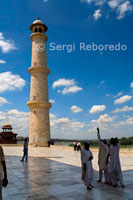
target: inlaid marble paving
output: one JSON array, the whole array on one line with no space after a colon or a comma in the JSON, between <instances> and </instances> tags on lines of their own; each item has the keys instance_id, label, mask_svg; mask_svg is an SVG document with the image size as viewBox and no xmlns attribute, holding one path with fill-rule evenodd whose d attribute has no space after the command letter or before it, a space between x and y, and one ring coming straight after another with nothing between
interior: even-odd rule
<instances>
[{"instance_id":1,"label":"inlaid marble paving","mask_svg":"<svg viewBox=\"0 0 133 200\"><path fill-rule=\"evenodd\" d=\"M87 191L85 186L81 180L80 157L80 152L74 152L73 150L57 148L35 148L33 147L29 149L29 158L28 162L20 162L21 157L22 153L22 147L4 147L4 151L6 155L6 159L8 170L8 175L9 183L8 187L3 189L3 200L66 200L127 200L133 200L133 170L128 168L124 170L123 175L126 186L124 189L120 187L114 188L110 186L104 185L104 183L99 184L96 181L98 177L97 168L97 152L93 152L94 157L95 175L94 184L95 188L91 191ZM124 161L122 154L121 157ZM128 164L130 165L130 161Z\"/></svg>"}]
</instances>

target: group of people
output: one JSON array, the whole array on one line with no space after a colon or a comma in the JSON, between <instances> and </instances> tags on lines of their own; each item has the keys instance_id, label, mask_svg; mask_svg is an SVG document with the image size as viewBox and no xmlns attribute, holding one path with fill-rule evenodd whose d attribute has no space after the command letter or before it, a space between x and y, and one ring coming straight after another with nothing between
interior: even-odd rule
<instances>
[{"instance_id":1,"label":"group of people","mask_svg":"<svg viewBox=\"0 0 133 200\"><path fill-rule=\"evenodd\" d=\"M121 187L125 187L124 183L123 182L123 178L122 173L120 160L119 156L119 152L120 146L118 138L112 138L110 139L110 143L109 145L106 139L102 140L100 136L100 131L98 127L97 130L97 135L99 143L98 166L99 164L99 179L97 182L101 183L104 173L104 177L105 181L104 183L117 188L117 184L119 180ZM76 142L72 145L74 145L74 150L81 150L81 155L82 171L82 175L81 177L87 187L87 190L92 190L93 186L94 173L93 168L92 162L93 158L93 155L89 148L90 146L88 141L86 141L83 148L80 147L80 142ZM2 199L2 186L6 187L8 183L6 165L4 154L2 147L0 145L0 160L1 158L0 167L0 200ZM27 161L28 157L28 141L27 137L24 141L23 157L22 157L21 161ZM2 167L4 174L4 178L2 178Z\"/></svg>"},{"instance_id":2,"label":"group of people","mask_svg":"<svg viewBox=\"0 0 133 200\"><path fill-rule=\"evenodd\" d=\"M80 151L81 150L81 146L80 142L76 141L77 142L73 142L74 151Z\"/></svg>"},{"instance_id":3,"label":"group of people","mask_svg":"<svg viewBox=\"0 0 133 200\"><path fill-rule=\"evenodd\" d=\"M99 143L98 166L99 164L99 179L97 182L101 183L104 173L104 177L105 181L104 183L114 187L117 187L118 180L120 183L121 187L125 187L123 180L121 166L119 155L119 152L120 146L118 138L112 138L110 139L110 143L109 145L106 139L102 140L100 136L100 131L98 127L97 130L97 135ZM84 181L86 185L88 190L92 190L93 186L93 182L94 176L93 167L92 163L93 157L92 153L89 148L89 142L85 141L87 142L84 142L84 146L85 147L81 148L81 155L82 171L82 175L81 177L83 181Z\"/></svg>"}]
</instances>

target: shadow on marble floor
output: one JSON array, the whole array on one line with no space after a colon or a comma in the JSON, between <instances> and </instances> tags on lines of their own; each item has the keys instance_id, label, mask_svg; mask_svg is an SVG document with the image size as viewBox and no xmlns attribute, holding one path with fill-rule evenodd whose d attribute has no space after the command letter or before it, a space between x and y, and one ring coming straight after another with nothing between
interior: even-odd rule
<instances>
[{"instance_id":1,"label":"shadow on marble floor","mask_svg":"<svg viewBox=\"0 0 133 200\"><path fill-rule=\"evenodd\" d=\"M47 158L41 157L29 157L28 162L20 162L21 157L17 156L6 156L6 159L8 171L8 175L9 183L6 189L3 189L3 200L46 200L57 200L55 199L64 200L123 200L133 200L133 170L128 170L123 172L123 174L126 186L124 189L120 187L115 188L102 184L104 183L98 184L96 181L98 177L98 173L99 172L95 171L95 178L94 183L95 187L92 192L87 191L85 186L81 180L81 171L80 167L78 167L51 160Z\"/></svg>"}]
</instances>

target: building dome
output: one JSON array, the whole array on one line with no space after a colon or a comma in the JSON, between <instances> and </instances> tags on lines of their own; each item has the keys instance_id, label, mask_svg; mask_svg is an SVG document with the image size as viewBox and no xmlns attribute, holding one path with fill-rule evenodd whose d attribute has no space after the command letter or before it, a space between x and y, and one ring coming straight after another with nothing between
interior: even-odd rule
<instances>
[{"instance_id":1,"label":"building dome","mask_svg":"<svg viewBox=\"0 0 133 200\"><path fill-rule=\"evenodd\" d=\"M4 125L2 127L2 129L12 129L12 127L10 123L8 122L4 123Z\"/></svg>"},{"instance_id":2,"label":"building dome","mask_svg":"<svg viewBox=\"0 0 133 200\"><path fill-rule=\"evenodd\" d=\"M37 19L39 20L36 20L32 23L35 24L44 24L41 20Z\"/></svg>"}]
</instances>

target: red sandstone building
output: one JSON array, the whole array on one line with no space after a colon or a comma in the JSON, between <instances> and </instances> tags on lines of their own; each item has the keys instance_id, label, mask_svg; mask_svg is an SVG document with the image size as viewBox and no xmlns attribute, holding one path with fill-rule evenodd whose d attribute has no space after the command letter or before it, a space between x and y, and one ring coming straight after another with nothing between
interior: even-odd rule
<instances>
[{"instance_id":1,"label":"red sandstone building","mask_svg":"<svg viewBox=\"0 0 133 200\"><path fill-rule=\"evenodd\" d=\"M0 132L0 144L16 144L17 142L16 138L17 134L13 133L12 130L13 129L11 125L7 122L8 123L5 123L2 127L2 132Z\"/></svg>"}]
</instances>

